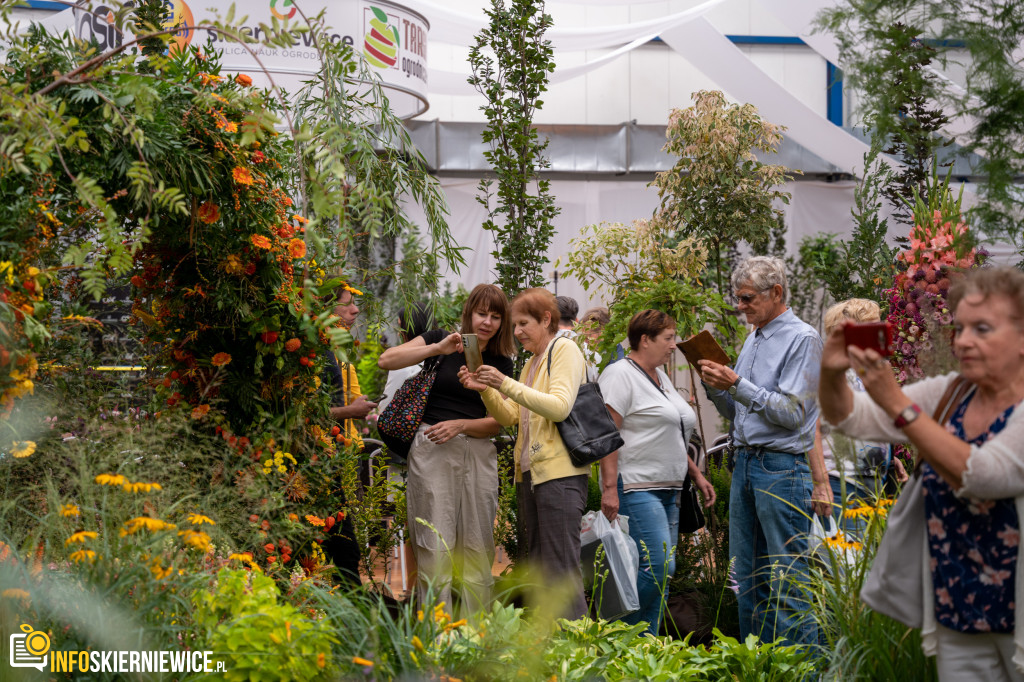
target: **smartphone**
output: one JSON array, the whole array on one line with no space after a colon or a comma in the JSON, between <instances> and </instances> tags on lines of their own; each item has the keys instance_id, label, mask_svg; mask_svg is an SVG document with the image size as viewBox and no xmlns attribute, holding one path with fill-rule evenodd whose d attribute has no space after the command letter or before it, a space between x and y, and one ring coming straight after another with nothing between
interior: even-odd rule
<instances>
[{"instance_id":1,"label":"smartphone","mask_svg":"<svg viewBox=\"0 0 1024 682\"><path fill-rule=\"evenodd\" d=\"M482 357L479 347L477 334L462 334L462 340L467 367L470 372L474 372L483 364Z\"/></svg>"},{"instance_id":2,"label":"smartphone","mask_svg":"<svg viewBox=\"0 0 1024 682\"><path fill-rule=\"evenodd\" d=\"M891 325L886 322L873 322L869 323L848 323L844 328L845 345L851 345L865 350L870 349L874 350L884 357L892 355L892 344L893 334Z\"/></svg>"},{"instance_id":3,"label":"smartphone","mask_svg":"<svg viewBox=\"0 0 1024 682\"><path fill-rule=\"evenodd\" d=\"M387 397L387 393L383 393L369 401L378 404L382 401Z\"/></svg>"}]
</instances>

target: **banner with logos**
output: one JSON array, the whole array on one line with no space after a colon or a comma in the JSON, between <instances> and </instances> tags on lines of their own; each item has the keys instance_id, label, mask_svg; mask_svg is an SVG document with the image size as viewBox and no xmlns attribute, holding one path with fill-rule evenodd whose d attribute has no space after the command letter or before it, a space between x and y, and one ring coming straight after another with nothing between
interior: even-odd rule
<instances>
[{"instance_id":1,"label":"banner with logos","mask_svg":"<svg viewBox=\"0 0 1024 682\"><path fill-rule=\"evenodd\" d=\"M311 18L323 11L329 40L352 46L381 78L393 110L401 117L408 118L426 112L428 105L427 40L430 23L420 14L391 0L254 0L244 3L231 0L165 0L167 12L162 23L167 27L181 27L172 38L175 46L204 46L210 38L215 48L222 51L224 71L248 73L257 85L267 86L271 81L291 92L297 91L305 80L320 69L320 56L309 33L294 32L293 46L285 48L240 43L233 37L200 27L216 18L224 19L233 3L239 33L259 39L264 36L259 24L270 25L275 19L294 27L304 25L303 15ZM83 0L72 10L73 30L79 38L97 41L101 51L120 45L128 38L114 27L113 14L119 8L119 3Z\"/></svg>"}]
</instances>

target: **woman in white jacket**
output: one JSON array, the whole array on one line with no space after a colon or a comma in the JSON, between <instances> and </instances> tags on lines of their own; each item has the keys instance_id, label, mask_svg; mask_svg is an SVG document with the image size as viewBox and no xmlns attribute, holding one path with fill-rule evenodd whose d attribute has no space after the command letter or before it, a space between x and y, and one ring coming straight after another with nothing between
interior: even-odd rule
<instances>
[{"instance_id":1,"label":"woman in white jacket","mask_svg":"<svg viewBox=\"0 0 1024 682\"><path fill-rule=\"evenodd\" d=\"M823 417L846 433L859 438L912 443L920 454L927 521L926 593L922 635L926 654L937 655L939 675L942 682L976 680L1024 680L1024 641L1016 632L1016 620L1024 617L1024 567L1020 566L1019 520L1024 512L1024 373L1024 273L1010 267L974 270L952 288L948 301L955 318L954 351L960 363L961 375L975 386L953 411L946 427L930 417L955 374L928 379L901 389L887 361L873 351L845 346L841 327L826 341L819 392ZM867 392L855 394L844 379L844 372L851 367L860 375Z\"/></svg>"}]
</instances>

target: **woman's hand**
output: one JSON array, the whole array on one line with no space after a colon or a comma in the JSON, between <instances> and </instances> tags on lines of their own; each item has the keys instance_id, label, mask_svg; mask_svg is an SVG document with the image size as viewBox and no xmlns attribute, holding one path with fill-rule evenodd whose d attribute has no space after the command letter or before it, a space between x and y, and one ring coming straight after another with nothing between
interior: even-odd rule
<instances>
[{"instance_id":1,"label":"woman's hand","mask_svg":"<svg viewBox=\"0 0 1024 682\"><path fill-rule=\"evenodd\" d=\"M897 457L893 457L892 464L895 470L895 475L896 479L900 484L905 483L909 480L909 476L901 459Z\"/></svg>"},{"instance_id":2,"label":"woman's hand","mask_svg":"<svg viewBox=\"0 0 1024 682\"><path fill-rule=\"evenodd\" d=\"M701 495L704 501L704 508L712 508L717 499L715 488L711 482L706 479L703 474L699 472L693 477L693 481Z\"/></svg>"},{"instance_id":3,"label":"woman's hand","mask_svg":"<svg viewBox=\"0 0 1024 682\"><path fill-rule=\"evenodd\" d=\"M469 372L468 368L464 365L459 369L458 378L464 387L471 390L482 392L487 388L487 385L478 380L475 374Z\"/></svg>"},{"instance_id":4,"label":"woman's hand","mask_svg":"<svg viewBox=\"0 0 1024 682\"><path fill-rule=\"evenodd\" d=\"M462 338L460 333L452 333L437 343L437 347L441 355L448 355L457 352L463 352Z\"/></svg>"},{"instance_id":5,"label":"woman's hand","mask_svg":"<svg viewBox=\"0 0 1024 682\"><path fill-rule=\"evenodd\" d=\"M619 499L617 493L617 488L613 486L609 486L602 489L601 506L601 510L609 522L614 521L618 514L619 506Z\"/></svg>"},{"instance_id":6,"label":"woman's hand","mask_svg":"<svg viewBox=\"0 0 1024 682\"><path fill-rule=\"evenodd\" d=\"M492 366L486 365L481 365L475 373L473 373L476 379L487 386L499 389L506 377L504 374Z\"/></svg>"},{"instance_id":7,"label":"woman's hand","mask_svg":"<svg viewBox=\"0 0 1024 682\"><path fill-rule=\"evenodd\" d=\"M442 444L462 433L465 427L465 420L450 420L439 422L425 429L424 433L430 441L436 444Z\"/></svg>"},{"instance_id":8,"label":"woman's hand","mask_svg":"<svg viewBox=\"0 0 1024 682\"><path fill-rule=\"evenodd\" d=\"M844 319L835 329L832 334L827 337L823 349L821 364L822 370L843 373L850 368L850 363L846 346L844 328L847 323Z\"/></svg>"},{"instance_id":9,"label":"woman's hand","mask_svg":"<svg viewBox=\"0 0 1024 682\"><path fill-rule=\"evenodd\" d=\"M872 349L863 349L850 345L847 349L851 367L855 370L872 400L885 410L889 416L894 417L912 402L902 391L896 380L889 362Z\"/></svg>"}]
</instances>

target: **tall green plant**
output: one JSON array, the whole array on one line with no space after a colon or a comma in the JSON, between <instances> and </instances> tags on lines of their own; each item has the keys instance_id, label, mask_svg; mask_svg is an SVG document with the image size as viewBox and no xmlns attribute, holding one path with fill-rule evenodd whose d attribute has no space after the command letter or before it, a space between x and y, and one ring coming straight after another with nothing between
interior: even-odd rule
<instances>
[{"instance_id":1,"label":"tall green plant","mask_svg":"<svg viewBox=\"0 0 1024 682\"><path fill-rule=\"evenodd\" d=\"M775 153L782 141L781 127L764 120L752 104L729 104L720 91L700 91L693 94L694 106L684 110L675 109L671 112L666 133L668 140L662 149L678 159L671 170L658 173L653 183L657 187L661 203L654 220L667 226L666 232L696 239L708 252L709 277L719 295L726 296L730 293L729 274L731 270L730 253L743 241L759 249L766 246L773 227L783 214L776 202L788 204L791 195L776 188L791 179L792 170L780 165L761 163L754 152Z\"/></svg>"},{"instance_id":2,"label":"tall green plant","mask_svg":"<svg viewBox=\"0 0 1024 682\"><path fill-rule=\"evenodd\" d=\"M675 236L666 222L655 220L636 220L630 225L603 223L584 227L580 237L570 241L571 252L567 257L565 273L578 279L586 290L602 291L611 298L609 323L603 327L599 351L605 364L615 357L614 347L626 334L629 320L638 311L655 307L676 319L679 334L685 337L701 330L707 324L713 324L722 337L732 339L738 336L740 327L735 317L727 313L731 307L719 293L705 289L698 278L706 265L707 254L702 244L695 238Z\"/></svg>"},{"instance_id":3,"label":"tall green plant","mask_svg":"<svg viewBox=\"0 0 1024 682\"><path fill-rule=\"evenodd\" d=\"M548 140L541 141L532 123L535 112L543 106L541 95L547 90L548 76L554 69L553 48L543 36L552 23L543 3L530 0L493 0L485 12L491 23L477 35L469 57L473 74L468 80L488 101L483 107L488 123L481 138L490 148L483 153L497 176L497 192L493 192L491 178L480 180L478 201L488 209L488 217L482 226L494 236L497 283L511 297L523 289L545 285L543 267L548 261L546 253L554 230L552 222L560 211L549 191L549 182L538 174L550 166L544 155Z\"/></svg>"},{"instance_id":4,"label":"tall green plant","mask_svg":"<svg viewBox=\"0 0 1024 682\"><path fill-rule=\"evenodd\" d=\"M975 152L973 173L984 178L979 188L978 201L967 216L973 226L991 237L1003 237L1015 242L1019 253L1024 252L1024 233L1018 216L1024 207L1024 196L1019 192L1018 179L1024 172L1024 85L1020 77L1018 48L1024 38L1024 4L1003 0L976 0L966 3L950 3L937 0L848 0L820 16L820 25L836 37L847 81L859 91L865 118L885 135L897 132L904 124L894 106L892 68L881 42L895 21L922 28L920 40L936 50L930 57L937 65L955 64L964 70L963 86L946 79L926 80L924 70L912 76L930 101L938 104L966 132L957 137L964 153Z\"/></svg>"}]
</instances>

